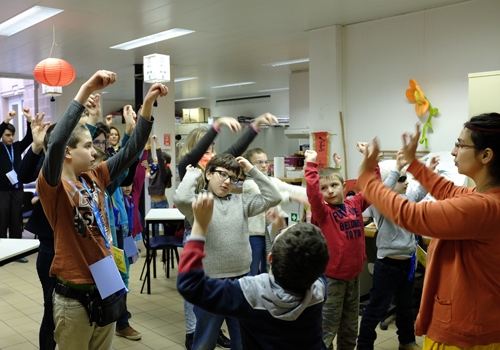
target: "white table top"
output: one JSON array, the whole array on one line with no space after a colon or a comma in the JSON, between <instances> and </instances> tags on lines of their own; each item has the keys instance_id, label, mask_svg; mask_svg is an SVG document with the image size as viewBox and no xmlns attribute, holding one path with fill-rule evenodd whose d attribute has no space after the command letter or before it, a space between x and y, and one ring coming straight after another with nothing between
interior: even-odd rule
<instances>
[{"instance_id":1,"label":"white table top","mask_svg":"<svg viewBox=\"0 0 500 350\"><path fill-rule=\"evenodd\" d=\"M0 239L0 261L5 260L18 254L26 252L34 248L38 248L40 244L39 239Z\"/></svg>"},{"instance_id":2,"label":"white table top","mask_svg":"<svg viewBox=\"0 0 500 350\"><path fill-rule=\"evenodd\" d=\"M168 208L166 209L151 209L147 214L145 218L145 220L163 220L167 221L172 220L184 220L185 216L176 208Z\"/></svg>"}]
</instances>

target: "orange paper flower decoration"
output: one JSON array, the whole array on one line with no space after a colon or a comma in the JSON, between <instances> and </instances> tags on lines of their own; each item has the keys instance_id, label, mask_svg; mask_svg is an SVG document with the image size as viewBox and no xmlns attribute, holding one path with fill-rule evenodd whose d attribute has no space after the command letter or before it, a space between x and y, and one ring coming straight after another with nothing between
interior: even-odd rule
<instances>
[{"instance_id":1,"label":"orange paper flower decoration","mask_svg":"<svg viewBox=\"0 0 500 350\"><path fill-rule=\"evenodd\" d=\"M50 86L65 86L70 84L75 78L75 71L73 67L67 62L61 59L53 58L49 58L42 61L37 64L34 70L34 76L37 81L43 84Z\"/></svg>"},{"instance_id":2,"label":"orange paper flower decoration","mask_svg":"<svg viewBox=\"0 0 500 350\"><path fill-rule=\"evenodd\" d=\"M429 101L425 97L415 80L411 79L409 82L411 88L406 90L406 95L408 99L413 103L415 103L415 109L416 113L419 117L426 113L429 107Z\"/></svg>"}]
</instances>

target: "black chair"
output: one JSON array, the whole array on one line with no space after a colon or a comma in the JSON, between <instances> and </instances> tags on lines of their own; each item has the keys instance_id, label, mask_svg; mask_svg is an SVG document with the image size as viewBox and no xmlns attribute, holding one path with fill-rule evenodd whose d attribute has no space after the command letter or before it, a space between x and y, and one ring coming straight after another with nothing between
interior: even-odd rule
<instances>
[{"instance_id":1,"label":"black chair","mask_svg":"<svg viewBox=\"0 0 500 350\"><path fill-rule=\"evenodd\" d=\"M150 267L151 262L153 262L153 278L156 278L156 261L157 251L162 250L162 260L164 264L165 273L168 279L170 276L170 268L174 268L174 254L178 265L179 261L178 247L183 247L183 238L175 235L175 232L180 229L178 225L184 225L180 223L177 225L165 225L167 229L164 235L156 235L149 238L149 233L143 235L143 241L149 256L146 259L141 274L140 279L141 281L145 270ZM145 285L150 276L145 276L141 290L142 294ZM145 228L149 231L149 226Z\"/></svg>"}]
</instances>

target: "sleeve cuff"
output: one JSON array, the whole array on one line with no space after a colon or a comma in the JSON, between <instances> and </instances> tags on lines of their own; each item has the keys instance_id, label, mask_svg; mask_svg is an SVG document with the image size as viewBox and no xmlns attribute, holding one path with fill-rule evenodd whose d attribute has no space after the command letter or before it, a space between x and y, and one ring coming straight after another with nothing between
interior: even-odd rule
<instances>
[{"instance_id":1,"label":"sleeve cuff","mask_svg":"<svg viewBox=\"0 0 500 350\"><path fill-rule=\"evenodd\" d=\"M251 126L254 131L258 134L259 134L259 132L254 126L252 122Z\"/></svg>"},{"instance_id":2,"label":"sleeve cuff","mask_svg":"<svg viewBox=\"0 0 500 350\"><path fill-rule=\"evenodd\" d=\"M220 128L216 127L215 124L212 124L213 129L218 133L220 133Z\"/></svg>"},{"instance_id":3,"label":"sleeve cuff","mask_svg":"<svg viewBox=\"0 0 500 350\"><path fill-rule=\"evenodd\" d=\"M207 242L206 241L206 237L202 236L196 236L190 235L186 240L186 242L191 241Z\"/></svg>"}]
</instances>

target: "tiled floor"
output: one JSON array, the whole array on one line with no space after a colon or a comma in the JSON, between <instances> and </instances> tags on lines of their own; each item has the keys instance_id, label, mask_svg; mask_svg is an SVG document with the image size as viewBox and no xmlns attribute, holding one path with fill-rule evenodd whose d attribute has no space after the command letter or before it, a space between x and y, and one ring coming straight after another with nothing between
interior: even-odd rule
<instances>
[{"instance_id":1,"label":"tiled floor","mask_svg":"<svg viewBox=\"0 0 500 350\"><path fill-rule=\"evenodd\" d=\"M139 279L144 259L141 258L136 264L132 266L129 287L131 291L128 296L128 308L132 315L130 322L131 326L142 333L143 337L138 341L133 341L116 336L114 342L114 349L140 350L145 349L161 349L176 350L184 349L185 327L183 308L183 300L176 289L176 269L172 270L170 279L166 278L162 268L162 262L157 262L158 278L152 280L152 295L139 294L142 283ZM0 268L0 350L25 350L38 349L38 332L43 310L42 290L36 270L36 254L28 256L29 263L13 262ZM379 336L375 344L375 349L398 350L398 342L394 322L391 322L388 331L377 330ZM423 338L417 338L417 343L422 346Z\"/></svg>"}]
</instances>

